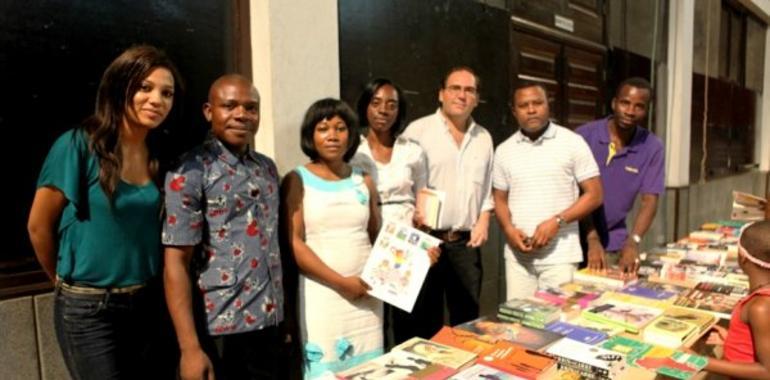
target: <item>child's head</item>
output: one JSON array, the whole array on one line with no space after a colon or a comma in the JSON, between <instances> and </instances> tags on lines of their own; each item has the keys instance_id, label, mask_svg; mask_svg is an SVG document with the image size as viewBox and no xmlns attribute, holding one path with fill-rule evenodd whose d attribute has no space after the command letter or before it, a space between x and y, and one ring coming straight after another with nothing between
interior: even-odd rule
<instances>
[{"instance_id":1,"label":"child's head","mask_svg":"<svg viewBox=\"0 0 770 380\"><path fill-rule=\"evenodd\" d=\"M749 274L749 268L753 267L761 270L770 271L770 221L759 221L746 226L742 231L739 240L739 251L742 257L739 261L742 269Z\"/></svg>"}]
</instances>

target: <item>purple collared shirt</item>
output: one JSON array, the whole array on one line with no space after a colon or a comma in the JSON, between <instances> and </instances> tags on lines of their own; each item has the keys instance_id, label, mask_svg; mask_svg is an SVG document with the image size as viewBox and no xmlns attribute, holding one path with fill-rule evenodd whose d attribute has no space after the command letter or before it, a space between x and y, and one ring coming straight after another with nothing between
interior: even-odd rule
<instances>
[{"instance_id":1,"label":"purple collared shirt","mask_svg":"<svg viewBox=\"0 0 770 380\"><path fill-rule=\"evenodd\" d=\"M576 130L587 142L596 160L599 167L604 194L603 211L607 226L598 225L597 228L605 227L609 238L606 249L611 252L621 250L628 235L626 228L626 217L633 205L637 194L662 194L664 190L664 152L662 142L656 136L646 129L638 127L629 145L616 152L608 165L607 161L610 140L608 128L608 123L611 117L607 117L584 124Z\"/></svg>"},{"instance_id":2,"label":"purple collared shirt","mask_svg":"<svg viewBox=\"0 0 770 380\"><path fill-rule=\"evenodd\" d=\"M205 262L197 269L198 291L204 300L208 329L211 336L252 331L276 325L283 319L283 301L282 273L278 237L278 217L279 195L277 171L272 159L251 150L242 157L236 157L218 140L209 135L204 144L183 156L181 165L166 175L165 192L166 219L164 223L162 240L165 245L180 246L193 246L201 244Z\"/></svg>"}]
</instances>

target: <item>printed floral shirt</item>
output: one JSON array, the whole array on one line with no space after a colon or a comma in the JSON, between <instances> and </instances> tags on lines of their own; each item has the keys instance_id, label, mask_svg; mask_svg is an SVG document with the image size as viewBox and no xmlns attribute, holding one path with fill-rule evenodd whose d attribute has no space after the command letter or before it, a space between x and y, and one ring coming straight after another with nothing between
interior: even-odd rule
<instances>
[{"instance_id":1,"label":"printed floral shirt","mask_svg":"<svg viewBox=\"0 0 770 380\"><path fill-rule=\"evenodd\" d=\"M270 158L250 150L241 159L234 155L217 139L210 135L203 145L185 154L179 167L167 174L165 184L166 219L164 225L162 239L164 245L177 246L201 245L204 265L198 267L198 285L203 296L209 333L218 335L252 331L276 325L283 320L283 298L282 275L278 236L279 187L276 166Z\"/></svg>"}]
</instances>

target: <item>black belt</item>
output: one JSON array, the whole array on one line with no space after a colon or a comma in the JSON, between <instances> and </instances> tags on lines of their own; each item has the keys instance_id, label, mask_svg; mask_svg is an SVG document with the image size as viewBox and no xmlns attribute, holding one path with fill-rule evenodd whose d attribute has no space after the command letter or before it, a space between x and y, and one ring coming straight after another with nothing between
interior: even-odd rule
<instances>
[{"instance_id":1,"label":"black belt","mask_svg":"<svg viewBox=\"0 0 770 380\"><path fill-rule=\"evenodd\" d=\"M460 230L446 229L444 230L430 230L429 234L442 240L445 242L453 242L461 240L470 240L470 231L464 230Z\"/></svg>"}]
</instances>

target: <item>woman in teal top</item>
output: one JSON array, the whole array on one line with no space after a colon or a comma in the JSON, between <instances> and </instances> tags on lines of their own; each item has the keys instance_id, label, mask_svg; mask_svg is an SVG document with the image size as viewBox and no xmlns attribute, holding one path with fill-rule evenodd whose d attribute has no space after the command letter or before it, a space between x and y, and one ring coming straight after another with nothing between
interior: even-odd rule
<instances>
[{"instance_id":1,"label":"woman in teal top","mask_svg":"<svg viewBox=\"0 0 770 380\"><path fill-rule=\"evenodd\" d=\"M156 181L159 177L154 137L172 108L175 93L180 85L179 75L173 64L164 53L151 46L137 46L128 49L112 62L103 75L98 89L95 113L78 128L66 132L54 143L42 168L28 223L30 238L39 262L56 286L54 309L54 321L58 339L71 376L75 379L114 379L135 378L142 362L140 355L147 350L151 335L147 329L158 324L160 288L148 286L161 271L160 216L160 195Z\"/></svg>"}]
</instances>

